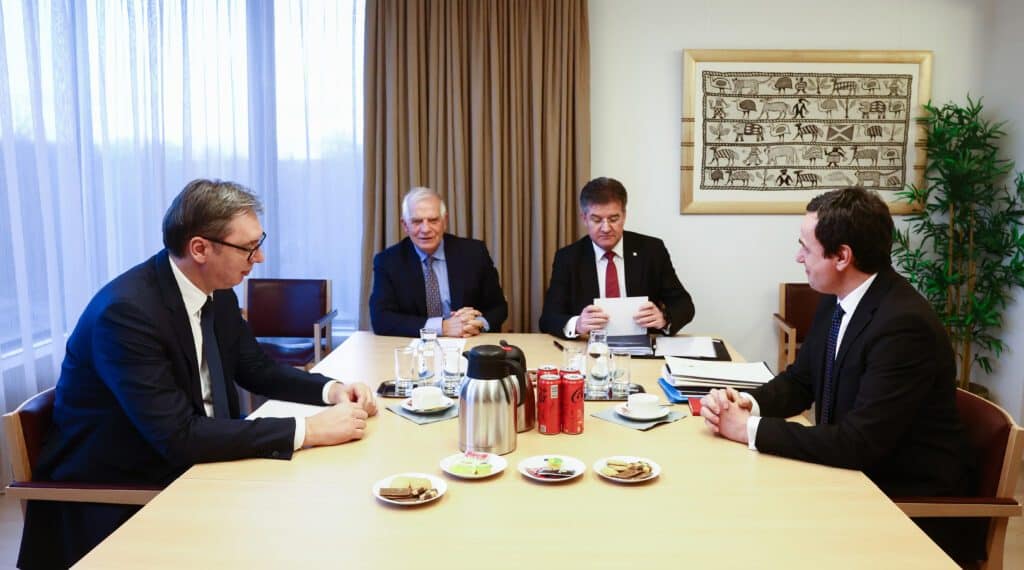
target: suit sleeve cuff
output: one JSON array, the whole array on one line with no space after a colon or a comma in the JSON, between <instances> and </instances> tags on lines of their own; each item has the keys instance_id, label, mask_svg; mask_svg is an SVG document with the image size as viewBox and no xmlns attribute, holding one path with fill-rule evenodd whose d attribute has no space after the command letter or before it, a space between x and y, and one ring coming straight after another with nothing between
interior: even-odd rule
<instances>
[{"instance_id":1,"label":"suit sleeve cuff","mask_svg":"<svg viewBox=\"0 0 1024 570\"><path fill-rule=\"evenodd\" d=\"M302 448L305 438L305 418L301 417L297 417L295 418L296 425L293 443L293 450L296 451Z\"/></svg>"},{"instance_id":2,"label":"suit sleeve cuff","mask_svg":"<svg viewBox=\"0 0 1024 570\"><path fill-rule=\"evenodd\" d=\"M579 319L579 316L575 316L570 318L563 329L563 333L566 338L577 338L576 325Z\"/></svg>"}]
</instances>

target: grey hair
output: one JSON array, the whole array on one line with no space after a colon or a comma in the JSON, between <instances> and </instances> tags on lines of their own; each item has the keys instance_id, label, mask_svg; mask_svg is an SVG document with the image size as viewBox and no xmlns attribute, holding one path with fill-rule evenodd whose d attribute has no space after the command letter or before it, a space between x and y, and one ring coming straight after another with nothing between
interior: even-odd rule
<instances>
[{"instance_id":1,"label":"grey hair","mask_svg":"<svg viewBox=\"0 0 1024 570\"><path fill-rule=\"evenodd\" d=\"M163 221L163 243L173 256L180 257L184 256L188 241L196 236L218 239L226 237L228 224L237 216L248 213L260 214L263 210L259 199L244 186L228 181L197 179L188 183L172 202L165 214Z\"/></svg>"},{"instance_id":2,"label":"grey hair","mask_svg":"<svg viewBox=\"0 0 1024 570\"><path fill-rule=\"evenodd\" d=\"M437 198L440 202L440 213L442 217L446 216L447 210L445 202L437 192L427 187L414 187L404 197L402 203L402 219L408 222L411 218L411 212L414 205L424 200L432 197Z\"/></svg>"}]
</instances>

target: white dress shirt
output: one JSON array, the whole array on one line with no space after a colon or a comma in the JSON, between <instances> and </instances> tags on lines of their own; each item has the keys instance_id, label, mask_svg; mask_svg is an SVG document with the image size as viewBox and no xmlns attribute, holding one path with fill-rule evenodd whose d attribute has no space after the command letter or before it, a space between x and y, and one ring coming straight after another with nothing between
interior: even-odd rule
<instances>
[{"instance_id":1,"label":"white dress shirt","mask_svg":"<svg viewBox=\"0 0 1024 570\"><path fill-rule=\"evenodd\" d=\"M606 286L605 277L609 260L605 258L605 250L592 241L596 262L596 270L598 278L599 292L599 297L603 298L606 297ZM627 297L628 293L626 289L623 250L623 241L621 238L611 250L614 255L612 260L615 264L619 285L620 297ZM578 315L569 319L563 331L567 338L575 338L578 336L576 330L576 325L580 317Z\"/></svg>"},{"instance_id":2,"label":"white dress shirt","mask_svg":"<svg viewBox=\"0 0 1024 570\"><path fill-rule=\"evenodd\" d=\"M184 303L188 315L198 362L203 404L207 416L213 417L214 411L209 369L207 361L203 351L203 338L201 326L201 310L209 297L191 282L169 256L169 262ZM305 439L305 418L295 417L296 427L293 442L293 450L300 449ZM324 403L329 403L328 396L333 381L325 384L323 389L322 396Z\"/></svg>"},{"instance_id":3,"label":"white dress shirt","mask_svg":"<svg viewBox=\"0 0 1024 570\"><path fill-rule=\"evenodd\" d=\"M871 275L860 285L843 298L838 300L838 304L843 308L844 314L841 321L836 344L836 351L833 358L838 354L848 325L858 305L877 276L876 273ZM755 445L757 429L761 418L758 402L748 393L742 391L741 395L752 403L751 415L747 421L748 447L752 450L757 450Z\"/></svg>"}]
</instances>

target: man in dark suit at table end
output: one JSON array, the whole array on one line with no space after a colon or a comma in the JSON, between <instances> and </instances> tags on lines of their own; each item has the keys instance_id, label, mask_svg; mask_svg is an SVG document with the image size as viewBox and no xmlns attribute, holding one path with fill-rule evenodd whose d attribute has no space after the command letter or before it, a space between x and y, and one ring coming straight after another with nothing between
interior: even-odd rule
<instances>
[{"instance_id":1,"label":"man in dark suit at table end","mask_svg":"<svg viewBox=\"0 0 1024 570\"><path fill-rule=\"evenodd\" d=\"M712 432L747 445L753 450L841 468L862 470L888 496L969 496L975 483L975 461L955 405L955 359L950 340L931 306L891 265L890 253L894 224L884 201L862 188L847 188L820 195L809 202L801 228L796 261L804 265L810 286L824 295L795 362L771 381L748 394L716 389L702 399L701 413ZM914 519L931 538L957 561L978 560L983 554L984 526L975 519ZM816 425L810 427L786 420L815 404Z\"/></svg>"},{"instance_id":2,"label":"man in dark suit at table end","mask_svg":"<svg viewBox=\"0 0 1024 570\"><path fill-rule=\"evenodd\" d=\"M539 324L542 332L566 338L575 338L608 325L608 314L594 303L595 298L638 296L648 296L633 320L651 333L673 335L694 318L695 310L691 297L679 281L664 243L660 239L624 230L626 215L627 193L621 182L612 178L600 177L589 181L581 190L579 200L580 214L587 228L588 235L556 252L552 267L552 275L545 297Z\"/></svg>"},{"instance_id":3,"label":"man in dark suit at table end","mask_svg":"<svg viewBox=\"0 0 1024 570\"><path fill-rule=\"evenodd\" d=\"M489 331L499 332L508 314L508 306L500 284L498 273L484 243L478 240L460 237L447 233L447 208L439 194L430 188L419 187L411 190L403 199L401 224L408 237L374 256L373 269L374 275L370 303L371 324L376 334L416 337L423 328L435 330L440 336L468 337Z\"/></svg>"},{"instance_id":4,"label":"man in dark suit at table end","mask_svg":"<svg viewBox=\"0 0 1024 570\"><path fill-rule=\"evenodd\" d=\"M287 459L300 447L337 444L362 438L368 416L377 413L373 392L364 384L345 384L276 363L264 354L242 318L237 298L232 290L264 257L261 247L266 236L257 217L261 207L256 197L232 182L196 180L188 184L169 206L163 221L164 250L111 281L92 298L70 337L56 389L53 425L32 471L36 481L164 486L194 464L257 457ZM58 568L72 565L136 512L138 506L29 500L18 564L20 568ZM241 419L236 383L253 392L272 398L312 404L334 404L309 418Z\"/></svg>"}]
</instances>

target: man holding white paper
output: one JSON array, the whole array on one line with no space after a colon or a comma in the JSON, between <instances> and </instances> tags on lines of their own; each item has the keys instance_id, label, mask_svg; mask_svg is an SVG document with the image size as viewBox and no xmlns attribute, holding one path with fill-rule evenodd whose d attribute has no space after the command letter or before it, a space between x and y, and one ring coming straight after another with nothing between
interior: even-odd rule
<instances>
[{"instance_id":1,"label":"man holding white paper","mask_svg":"<svg viewBox=\"0 0 1024 570\"><path fill-rule=\"evenodd\" d=\"M615 179L602 177L589 181L581 191L579 200L580 214L587 228L588 235L556 252L551 277L539 323L541 331L565 338L574 338L608 326L610 314L594 302L599 298L648 297L640 301L632 315L632 321L647 332L673 335L694 318L694 307L691 297L677 277L667 250L660 239L624 230L627 196L624 186Z\"/></svg>"}]
</instances>

